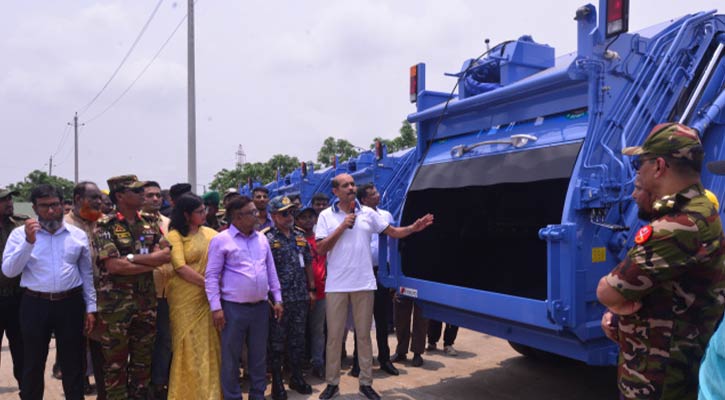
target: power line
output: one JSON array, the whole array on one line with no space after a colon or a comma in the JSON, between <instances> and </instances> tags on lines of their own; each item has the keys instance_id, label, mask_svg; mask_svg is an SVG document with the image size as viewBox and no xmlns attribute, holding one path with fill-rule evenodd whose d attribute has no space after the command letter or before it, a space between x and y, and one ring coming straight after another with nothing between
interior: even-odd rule
<instances>
[{"instance_id":1,"label":"power line","mask_svg":"<svg viewBox=\"0 0 725 400\"><path fill-rule=\"evenodd\" d=\"M103 115L120 101L133 87L141 78L159 56L183 24L189 15L187 13L180 21L165 41L151 59L131 83L121 94L102 111L84 122L87 124L92 122Z\"/></svg>"},{"instance_id":2,"label":"power line","mask_svg":"<svg viewBox=\"0 0 725 400\"><path fill-rule=\"evenodd\" d=\"M61 139L55 151L52 155L52 156L56 156L60 151L65 143L66 140L69 135L70 127L66 125L63 132L61 136Z\"/></svg>"},{"instance_id":3,"label":"power line","mask_svg":"<svg viewBox=\"0 0 725 400\"><path fill-rule=\"evenodd\" d=\"M97 94L92 98L90 102L83 107L80 112L81 114L88 110L105 90L113 79L114 79L133 51L153 19L164 0L159 0L154 9L130 48L117 67L110 77Z\"/></svg>"}]
</instances>

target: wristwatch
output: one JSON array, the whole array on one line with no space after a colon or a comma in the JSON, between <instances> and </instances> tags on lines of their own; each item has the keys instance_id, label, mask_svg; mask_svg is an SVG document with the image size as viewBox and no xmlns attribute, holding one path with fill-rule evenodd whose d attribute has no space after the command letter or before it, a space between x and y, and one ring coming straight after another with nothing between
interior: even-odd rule
<instances>
[{"instance_id":1,"label":"wristwatch","mask_svg":"<svg viewBox=\"0 0 725 400\"><path fill-rule=\"evenodd\" d=\"M312 287L310 288L308 288L308 292L316 292L316 288Z\"/></svg>"},{"instance_id":2,"label":"wristwatch","mask_svg":"<svg viewBox=\"0 0 725 400\"><path fill-rule=\"evenodd\" d=\"M135 258L133 253L129 253L131 254L127 254L126 257L129 262L134 263L134 258Z\"/></svg>"}]
</instances>

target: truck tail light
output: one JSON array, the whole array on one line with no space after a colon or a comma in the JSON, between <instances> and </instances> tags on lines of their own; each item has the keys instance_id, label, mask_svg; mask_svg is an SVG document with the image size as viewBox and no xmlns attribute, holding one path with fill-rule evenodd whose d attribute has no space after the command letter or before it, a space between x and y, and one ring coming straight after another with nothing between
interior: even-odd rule
<instances>
[{"instance_id":1,"label":"truck tail light","mask_svg":"<svg viewBox=\"0 0 725 400\"><path fill-rule=\"evenodd\" d=\"M629 0L606 0L606 33L605 37L608 38L628 31L629 5Z\"/></svg>"},{"instance_id":2,"label":"truck tail light","mask_svg":"<svg viewBox=\"0 0 725 400\"><path fill-rule=\"evenodd\" d=\"M410 66L410 87L409 98L411 103L416 103L418 94L418 65Z\"/></svg>"}]
</instances>

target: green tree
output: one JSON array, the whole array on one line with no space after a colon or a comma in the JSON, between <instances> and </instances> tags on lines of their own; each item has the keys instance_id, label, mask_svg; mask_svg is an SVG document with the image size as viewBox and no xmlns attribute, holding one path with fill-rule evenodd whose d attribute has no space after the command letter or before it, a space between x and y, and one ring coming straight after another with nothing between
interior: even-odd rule
<instances>
[{"instance_id":1,"label":"green tree","mask_svg":"<svg viewBox=\"0 0 725 400\"><path fill-rule=\"evenodd\" d=\"M341 162L357 155L358 151L352 143L344 139L336 139L332 137L329 137L324 140L322 148L318 152L317 161L324 166L332 165L331 161L336 154Z\"/></svg>"},{"instance_id":2,"label":"green tree","mask_svg":"<svg viewBox=\"0 0 725 400\"><path fill-rule=\"evenodd\" d=\"M382 144L386 145L388 153L392 153L404 149L416 146L417 142L417 135L413 126L406 120L404 120L399 131L400 135L391 140L378 137L375 138L370 146L371 149L374 149L375 140L380 140Z\"/></svg>"},{"instance_id":3,"label":"green tree","mask_svg":"<svg viewBox=\"0 0 725 400\"><path fill-rule=\"evenodd\" d=\"M222 192L230 188L237 188L241 185L246 184L250 177L253 181L258 181L266 183L275 180L277 168L279 168L281 177L291 172L300 165L299 160L295 157L279 154L275 154L266 162L245 163L241 168L238 167L232 170L224 169L215 174L214 178L210 184L210 189Z\"/></svg>"},{"instance_id":4,"label":"green tree","mask_svg":"<svg viewBox=\"0 0 725 400\"><path fill-rule=\"evenodd\" d=\"M74 182L58 176L50 176L45 172L38 170L34 170L27 175L24 180L8 186L8 189L18 191L19 195L15 197L19 201L30 201L30 194L33 188L41 184L49 184L59 188L65 199L72 199L72 195L74 184Z\"/></svg>"}]
</instances>

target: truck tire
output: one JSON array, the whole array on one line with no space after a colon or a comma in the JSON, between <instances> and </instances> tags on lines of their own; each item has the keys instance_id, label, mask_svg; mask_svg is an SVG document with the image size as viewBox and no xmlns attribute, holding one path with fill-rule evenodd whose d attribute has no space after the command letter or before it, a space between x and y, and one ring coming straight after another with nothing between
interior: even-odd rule
<instances>
[{"instance_id":1,"label":"truck tire","mask_svg":"<svg viewBox=\"0 0 725 400\"><path fill-rule=\"evenodd\" d=\"M538 358L537 350L529 346L510 341L508 341L509 345L517 352L522 355L529 358Z\"/></svg>"}]
</instances>

